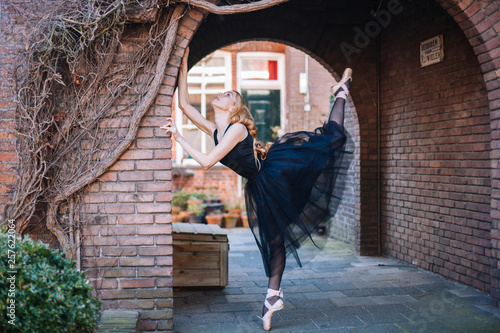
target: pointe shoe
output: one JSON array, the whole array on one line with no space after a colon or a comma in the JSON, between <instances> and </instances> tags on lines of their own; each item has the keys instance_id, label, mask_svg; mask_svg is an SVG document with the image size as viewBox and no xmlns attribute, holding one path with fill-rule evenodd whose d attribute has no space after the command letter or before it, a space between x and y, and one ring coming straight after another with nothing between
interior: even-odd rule
<instances>
[{"instance_id":1,"label":"pointe shoe","mask_svg":"<svg viewBox=\"0 0 500 333\"><path fill-rule=\"evenodd\" d=\"M281 288L278 290L268 289L265 302L265 306L268 310L263 317L259 317L263 322L263 326L265 331L269 331L271 328L271 320L274 313L275 312L280 310L284 308L284 304L281 298L283 297L283 293L281 289ZM267 299L274 296L278 296L280 297L272 306Z\"/></svg>"},{"instance_id":2,"label":"pointe shoe","mask_svg":"<svg viewBox=\"0 0 500 333\"><path fill-rule=\"evenodd\" d=\"M348 94L349 96L349 90L346 86L345 83L350 79L352 83L352 69L350 68L346 68L339 82L337 82L333 85L331 89L333 94L337 97L340 97L345 99ZM344 89L343 90L337 94L337 93L340 88Z\"/></svg>"}]
</instances>

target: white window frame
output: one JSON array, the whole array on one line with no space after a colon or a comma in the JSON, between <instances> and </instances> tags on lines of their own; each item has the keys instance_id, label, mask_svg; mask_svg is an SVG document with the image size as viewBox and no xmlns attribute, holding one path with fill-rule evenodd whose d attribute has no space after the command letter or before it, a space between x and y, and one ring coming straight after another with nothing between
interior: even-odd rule
<instances>
[{"instance_id":1,"label":"white window frame","mask_svg":"<svg viewBox=\"0 0 500 333\"><path fill-rule=\"evenodd\" d=\"M205 70L204 62L208 57L201 61L201 65L192 67L188 74L188 85L191 83L201 83L201 88L188 90L190 95L201 94L201 113L205 118L207 115L206 107L207 103L207 95L220 93L221 91L217 89L207 89L207 83L223 83L218 80L210 80L210 72ZM208 56L211 57L223 57L225 61L225 65L223 71L225 71L224 90L232 90L232 64L231 53L229 52L218 50ZM201 166L193 159L184 159L184 151L181 145L176 142L176 149L175 164L178 166L194 168L200 168ZM175 107L175 118L179 133L182 135L185 129L195 129L197 128L188 118L188 122L186 125L182 124L183 115L182 110L179 108L178 95L176 91L175 96L176 100ZM206 147L207 140L212 140L213 139L203 132L201 132L201 149L203 153L207 153ZM202 73L201 82L199 82L198 77L190 77L189 74L195 72ZM221 73L219 70L217 73Z\"/></svg>"}]
</instances>

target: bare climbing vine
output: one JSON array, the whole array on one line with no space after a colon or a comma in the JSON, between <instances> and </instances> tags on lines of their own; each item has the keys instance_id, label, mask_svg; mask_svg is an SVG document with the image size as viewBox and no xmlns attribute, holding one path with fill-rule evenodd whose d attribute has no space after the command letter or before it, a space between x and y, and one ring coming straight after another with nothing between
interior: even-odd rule
<instances>
[{"instance_id":1,"label":"bare climbing vine","mask_svg":"<svg viewBox=\"0 0 500 333\"><path fill-rule=\"evenodd\" d=\"M176 35L180 19L193 6L218 14L233 14L266 8L288 0L244 1L238 4L218 6L207 0L56 0L50 3L50 10L40 18L20 57L15 75L16 87L16 149L18 157L16 185L12 199L5 207L2 218L3 224L9 219L15 219L18 233L23 233L34 220L44 224L55 236L68 257L74 258L76 249L73 237L75 202L85 188L108 170L129 147L136 135L140 121L152 104L160 88L166 66L176 46ZM132 22L148 23L147 37L125 58L117 59L126 25ZM113 122L120 122L120 126L105 126Z\"/></svg>"}]
</instances>

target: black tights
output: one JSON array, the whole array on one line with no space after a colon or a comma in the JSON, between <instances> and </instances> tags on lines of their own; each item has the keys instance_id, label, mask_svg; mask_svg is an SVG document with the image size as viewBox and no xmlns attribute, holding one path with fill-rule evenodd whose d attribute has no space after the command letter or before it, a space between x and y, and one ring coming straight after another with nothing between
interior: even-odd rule
<instances>
[{"instance_id":1,"label":"black tights","mask_svg":"<svg viewBox=\"0 0 500 333\"><path fill-rule=\"evenodd\" d=\"M286 260L286 256L283 236L280 234L269 243L270 247L270 267L268 289L279 290L283 273L285 268ZM279 296L273 296L267 299L271 305L278 301ZM267 311L267 307L264 305L262 312L263 317Z\"/></svg>"},{"instance_id":2,"label":"black tights","mask_svg":"<svg viewBox=\"0 0 500 333\"><path fill-rule=\"evenodd\" d=\"M285 268L286 258L283 236L281 234L276 237L270 243L270 268L269 277L268 288L275 290L279 290L283 273Z\"/></svg>"},{"instance_id":3,"label":"black tights","mask_svg":"<svg viewBox=\"0 0 500 333\"><path fill-rule=\"evenodd\" d=\"M334 104L333 105L329 116L329 120L332 121L332 120L336 122L340 125L343 125L344 121L344 116L345 106L346 100L343 98L335 98ZM345 85L349 90L351 81L350 78L345 84ZM343 87L339 89L336 93L336 97L337 96L339 92L344 91Z\"/></svg>"}]
</instances>

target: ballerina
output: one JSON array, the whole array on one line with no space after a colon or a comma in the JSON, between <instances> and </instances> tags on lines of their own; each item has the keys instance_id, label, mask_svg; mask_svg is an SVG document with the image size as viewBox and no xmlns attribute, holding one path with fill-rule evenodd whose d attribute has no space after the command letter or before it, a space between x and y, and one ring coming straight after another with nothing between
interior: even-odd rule
<instances>
[{"instance_id":1,"label":"ballerina","mask_svg":"<svg viewBox=\"0 0 500 333\"><path fill-rule=\"evenodd\" d=\"M216 147L207 155L198 150L179 134L173 118L167 118L165 124L160 127L172 136L194 160L206 169L220 162L248 180L244 190L249 224L261 253L266 274L269 280L261 317L265 331L270 330L272 317L275 312L284 308L283 293L280 287L286 261L286 256L292 253L300 266L301 263L296 251L304 241L316 231L317 227L331 217L331 198L333 193L338 190L338 177L342 176L341 167L345 153L346 133L343 126L345 105L352 79L352 69L346 69L340 81L335 83L332 89L335 99L327 122L313 132L304 131L289 133L278 139L272 144L265 144L256 138L257 132L254 120L241 95L235 91L228 91L218 94L211 104L214 110L215 122L207 120L189 102L187 87L187 62L189 48L183 55L178 84L179 108L202 131L213 138Z\"/></svg>"}]
</instances>

